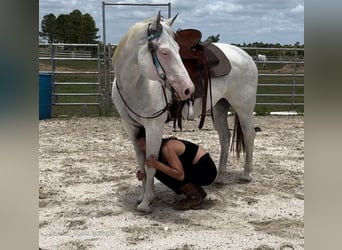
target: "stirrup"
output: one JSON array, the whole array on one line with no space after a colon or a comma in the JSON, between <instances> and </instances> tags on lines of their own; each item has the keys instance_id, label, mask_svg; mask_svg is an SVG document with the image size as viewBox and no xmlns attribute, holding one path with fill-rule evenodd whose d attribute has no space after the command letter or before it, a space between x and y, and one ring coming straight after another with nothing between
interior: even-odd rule
<instances>
[{"instance_id":1,"label":"stirrup","mask_svg":"<svg viewBox=\"0 0 342 250\"><path fill-rule=\"evenodd\" d=\"M194 119L193 104L193 103L190 99L187 104L188 104L188 113L187 120L189 120L193 121Z\"/></svg>"}]
</instances>

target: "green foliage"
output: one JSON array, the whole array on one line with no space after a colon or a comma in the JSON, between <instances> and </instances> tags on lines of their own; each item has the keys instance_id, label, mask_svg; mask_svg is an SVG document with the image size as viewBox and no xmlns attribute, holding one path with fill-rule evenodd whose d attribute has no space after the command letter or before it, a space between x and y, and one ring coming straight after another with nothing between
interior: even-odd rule
<instances>
[{"instance_id":1,"label":"green foliage","mask_svg":"<svg viewBox=\"0 0 342 250\"><path fill-rule=\"evenodd\" d=\"M96 28L95 22L91 15L87 13L83 14L77 9L68 14L61 14L56 18L54 14L50 13L50 14L44 16L41 25L42 31L39 36L48 37L49 42L72 43L97 43L98 35L97 37L98 28Z\"/></svg>"},{"instance_id":2,"label":"green foliage","mask_svg":"<svg viewBox=\"0 0 342 250\"><path fill-rule=\"evenodd\" d=\"M291 45L291 44L282 45L279 43L272 44L270 43L256 42L245 44L247 43L239 44L232 43L232 45L235 45L239 47L246 47L265 48L297 48L304 49L304 44L299 44L301 43L297 41L296 43ZM267 56L276 56L278 52L279 51L270 50L264 49L266 50L258 50L259 53L264 54ZM289 51L283 51L282 54L284 56L292 56L293 54L293 52ZM297 53L298 53L297 56L300 57L304 57L304 50L298 50Z\"/></svg>"},{"instance_id":3,"label":"green foliage","mask_svg":"<svg viewBox=\"0 0 342 250\"><path fill-rule=\"evenodd\" d=\"M43 19L41 23L42 31L40 34L41 37L48 37L48 42L50 43L55 42L56 38L56 17L54 14L50 13L50 14L44 16Z\"/></svg>"},{"instance_id":4,"label":"green foliage","mask_svg":"<svg viewBox=\"0 0 342 250\"><path fill-rule=\"evenodd\" d=\"M219 41L219 38L220 34L215 35L217 36L213 35L209 36L204 42L205 43L214 43Z\"/></svg>"}]
</instances>

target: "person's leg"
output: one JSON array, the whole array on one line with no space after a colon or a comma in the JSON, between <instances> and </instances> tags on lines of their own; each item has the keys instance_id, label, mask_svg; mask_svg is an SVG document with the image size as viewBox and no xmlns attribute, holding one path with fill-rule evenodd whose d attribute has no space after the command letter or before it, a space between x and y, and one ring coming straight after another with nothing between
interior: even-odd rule
<instances>
[{"instance_id":1,"label":"person's leg","mask_svg":"<svg viewBox=\"0 0 342 250\"><path fill-rule=\"evenodd\" d=\"M215 164L208 153L201 157L201 158L196 165L193 166L186 169L185 172L186 176L187 176L189 181L197 186L205 186L209 185L213 183L217 175L217 169Z\"/></svg>"},{"instance_id":2,"label":"person's leg","mask_svg":"<svg viewBox=\"0 0 342 250\"><path fill-rule=\"evenodd\" d=\"M194 209L198 209L202 202L202 198L203 199L197 187L192 183L190 183L183 185L180 189L180 191L184 194L186 198L181 200L176 203L175 202L174 208L178 210L183 210Z\"/></svg>"},{"instance_id":3,"label":"person's leg","mask_svg":"<svg viewBox=\"0 0 342 250\"><path fill-rule=\"evenodd\" d=\"M215 164L208 153L207 153L200 159L196 165L186 169L186 176L188 176L188 180L191 184L192 182L200 194L202 199L206 198L207 194L203 188L202 186L206 186L211 184L212 183L213 183L216 178L217 174L217 169Z\"/></svg>"},{"instance_id":4,"label":"person's leg","mask_svg":"<svg viewBox=\"0 0 342 250\"><path fill-rule=\"evenodd\" d=\"M202 193L200 193L198 188L194 185L186 178L182 181L177 180L171 177L160 171L157 171L155 175L156 178L162 183L168 187L172 190L177 194L184 194L186 198L181 200L176 203L175 202L174 208L178 210L185 210L192 209L198 207L201 203L202 199L205 198L206 194L204 191L204 189ZM203 193L204 192L205 196Z\"/></svg>"},{"instance_id":5,"label":"person's leg","mask_svg":"<svg viewBox=\"0 0 342 250\"><path fill-rule=\"evenodd\" d=\"M207 194L202 187L202 185L208 185L214 182L215 178L216 178L217 172L216 166L211 158L209 154L204 154L195 166L188 166L184 167L184 170L187 184L183 185L180 189L187 198L180 201L175 204L174 208L180 210L195 209L199 208L201 204L203 199L207 196Z\"/></svg>"},{"instance_id":6,"label":"person's leg","mask_svg":"<svg viewBox=\"0 0 342 250\"><path fill-rule=\"evenodd\" d=\"M202 201L207 195L201 186L211 184L215 180L217 173L216 167L209 154L205 154L199 161L195 166L184 166L185 178L182 182L173 178L160 171L157 171L155 176L158 180L171 189L177 194L183 193L186 198L176 203L174 207L175 209L180 210L196 209L201 205Z\"/></svg>"},{"instance_id":7,"label":"person's leg","mask_svg":"<svg viewBox=\"0 0 342 250\"><path fill-rule=\"evenodd\" d=\"M177 194L181 194L182 193L180 189L186 182L175 179L160 171L157 171L155 175L156 178L162 183L168 187L172 190Z\"/></svg>"}]
</instances>

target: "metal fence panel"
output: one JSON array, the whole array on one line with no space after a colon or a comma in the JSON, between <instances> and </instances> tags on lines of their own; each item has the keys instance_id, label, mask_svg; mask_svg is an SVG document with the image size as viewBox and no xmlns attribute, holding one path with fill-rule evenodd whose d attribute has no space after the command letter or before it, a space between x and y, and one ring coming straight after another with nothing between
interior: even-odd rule
<instances>
[{"instance_id":1,"label":"metal fence panel","mask_svg":"<svg viewBox=\"0 0 342 250\"><path fill-rule=\"evenodd\" d=\"M99 108L99 114L107 114L109 109L113 106L111 100L111 87L114 74L111 62L111 57L115 49L115 45L108 44L104 49L107 53L103 53L102 49L99 44L39 44L39 59L40 63L48 62L50 68L40 71L43 72L53 73L53 101L52 105L60 107L83 106L84 110L89 106L94 106ZM273 109L300 110L304 110L304 49L296 48L265 48L241 47L254 58L259 72L258 77L259 77L256 109L268 110ZM268 56L266 61L257 60L257 55L261 52Z\"/></svg>"}]
</instances>

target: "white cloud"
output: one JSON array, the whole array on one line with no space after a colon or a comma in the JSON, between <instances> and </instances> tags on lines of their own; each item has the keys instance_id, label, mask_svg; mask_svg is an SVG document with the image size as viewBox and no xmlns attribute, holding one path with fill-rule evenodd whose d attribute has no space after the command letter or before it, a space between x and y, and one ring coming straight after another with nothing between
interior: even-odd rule
<instances>
[{"instance_id":1,"label":"white cloud","mask_svg":"<svg viewBox=\"0 0 342 250\"><path fill-rule=\"evenodd\" d=\"M289 11L292 13L304 13L304 6L301 4L300 4L296 6Z\"/></svg>"},{"instance_id":2,"label":"white cloud","mask_svg":"<svg viewBox=\"0 0 342 250\"><path fill-rule=\"evenodd\" d=\"M181 28L196 28L202 31L204 40L211 35L220 34L220 41L230 43L232 42L237 43L260 41L287 44L292 44L298 41L304 42L304 0L289 0L285 1L273 0L262 1L258 0L169 0L171 7L172 16L178 13L180 14L174 25L174 29ZM158 10L162 10L162 14L167 17L167 7L130 7L106 6L106 34L107 42L116 43L133 23L155 15ZM39 3L40 16L39 25L43 16L53 12L57 16L61 14L70 13L73 9L78 9L83 13L90 13L93 17L99 30L98 35L102 36L102 0L41 0ZM146 3L146 0L121 0L122 3ZM160 3L160 0L150 0L149 3ZM290 33L284 33L285 30Z\"/></svg>"}]
</instances>

